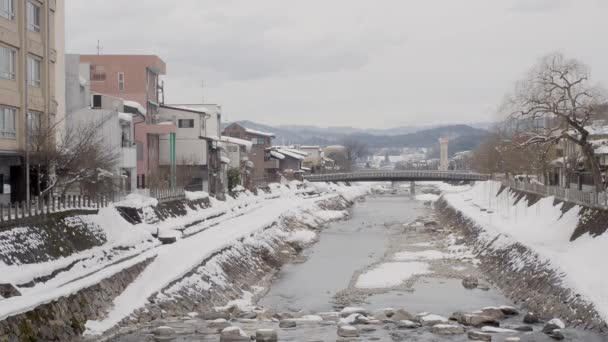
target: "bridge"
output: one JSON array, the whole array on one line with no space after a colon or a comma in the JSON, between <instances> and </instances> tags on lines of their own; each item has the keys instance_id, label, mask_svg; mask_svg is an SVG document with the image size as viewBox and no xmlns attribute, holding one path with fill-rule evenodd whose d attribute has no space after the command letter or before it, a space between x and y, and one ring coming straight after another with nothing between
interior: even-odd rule
<instances>
[{"instance_id":1,"label":"bridge","mask_svg":"<svg viewBox=\"0 0 608 342\"><path fill-rule=\"evenodd\" d=\"M311 182L355 182L378 181L469 181L479 181L490 180L492 176L488 174L482 174L458 171L442 171L420 170L391 170L389 171L362 171L343 173L332 173L307 175L303 176L304 180Z\"/></svg>"}]
</instances>

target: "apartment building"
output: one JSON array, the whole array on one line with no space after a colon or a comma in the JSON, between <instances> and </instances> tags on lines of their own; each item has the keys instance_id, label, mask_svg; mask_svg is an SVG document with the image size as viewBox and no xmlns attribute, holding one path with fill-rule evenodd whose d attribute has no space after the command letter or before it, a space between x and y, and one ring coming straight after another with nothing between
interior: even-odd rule
<instances>
[{"instance_id":1,"label":"apartment building","mask_svg":"<svg viewBox=\"0 0 608 342\"><path fill-rule=\"evenodd\" d=\"M170 180L158 172L161 158L160 151L166 148L171 152L170 141L174 141L177 128L175 118L159 113L160 105L163 101L161 95L163 91L159 76L166 74L166 63L156 55L80 55L80 63L88 66L90 77L90 87L92 92L103 94L124 99L125 106L138 108L134 116L135 136L135 142L137 149L137 169L138 187L147 187L152 180L157 185L166 183Z\"/></svg>"},{"instance_id":2,"label":"apartment building","mask_svg":"<svg viewBox=\"0 0 608 342\"><path fill-rule=\"evenodd\" d=\"M232 123L224 129L223 134L225 136L247 140L252 142L252 147L249 153L249 161L253 162L253 167L252 180L255 185L260 185L277 180L279 169L279 160L270 157L269 149L272 145L272 139L275 137L273 133L267 132L262 132L244 127L237 123Z\"/></svg>"},{"instance_id":3,"label":"apartment building","mask_svg":"<svg viewBox=\"0 0 608 342\"><path fill-rule=\"evenodd\" d=\"M27 199L28 180L26 176L30 174L25 165L36 158L35 154L26 158L29 131L42 127L51 127L57 122L58 107L62 108L64 99L56 96L56 86L62 82L55 79L63 77L61 66L56 65L63 60L64 35L63 37L64 0L39 1L35 0L1 0L0 5L0 188L0 203L19 201ZM38 181L36 186L29 186L30 194L35 194L40 186Z\"/></svg>"}]
</instances>

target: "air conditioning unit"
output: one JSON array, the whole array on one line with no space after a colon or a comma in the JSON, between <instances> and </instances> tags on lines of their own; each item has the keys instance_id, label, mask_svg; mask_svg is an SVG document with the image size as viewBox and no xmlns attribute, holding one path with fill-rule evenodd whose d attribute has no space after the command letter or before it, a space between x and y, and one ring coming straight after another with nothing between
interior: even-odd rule
<instances>
[{"instance_id":1,"label":"air conditioning unit","mask_svg":"<svg viewBox=\"0 0 608 342\"><path fill-rule=\"evenodd\" d=\"M98 94L93 94L92 97L92 108L95 109L101 109L102 107L102 95Z\"/></svg>"}]
</instances>

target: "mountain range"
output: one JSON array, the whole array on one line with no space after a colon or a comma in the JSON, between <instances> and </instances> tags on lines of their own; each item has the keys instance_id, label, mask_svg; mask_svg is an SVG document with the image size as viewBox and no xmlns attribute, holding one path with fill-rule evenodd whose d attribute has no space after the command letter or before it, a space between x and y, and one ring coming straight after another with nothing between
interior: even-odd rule
<instances>
[{"instance_id":1,"label":"mountain range","mask_svg":"<svg viewBox=\"0 0 608 342\"><path fill-rule=\"evenodd\" d=\"M395 147L420 147L429 148L433 151L437 149L439 137L446 137L450 139L450 154L462 151L475 149L488 133L487 129L491 124L465 125L461 124L438 126L420 126L398 127L386 129L360 129L349 127L323 127L304 125L289 125L271 126L245 120L236 122L244 127L260 131L275 133L274 143L280 145L296 144L305 145L316 145L325 146L339 144L346 139L354 138L358 141L365 144L373 150Z\"/></svg>"}]
</instances>

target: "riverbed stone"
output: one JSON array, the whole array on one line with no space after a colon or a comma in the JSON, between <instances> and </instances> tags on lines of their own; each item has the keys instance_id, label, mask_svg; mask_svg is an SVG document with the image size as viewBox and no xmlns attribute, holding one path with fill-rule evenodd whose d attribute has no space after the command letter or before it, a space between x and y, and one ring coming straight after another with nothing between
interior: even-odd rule
<instances>
[{"instance_id":1,"label":"riverbed stone","mask_svg":"<svg viewBox=\"0 0 608 342\"><path fill-rule=\"evenodd\" d=\"M503 313L504 315L511 316L519 315L519 310L516 309L516 308L509 306L503 305L498 307Z\"/></svg>"},{"instance_id":2,"label":"riverbed stone","mask_svg":"<svg viewBox=\"0 0 608 342\"><path fill-rule=\"evenodd\" d=\"M532 326L526 325L521 325L523 326L518 326L511 328L514 330L524 332L530 332L534 330Z\"/></svg>"},{"instance_id":3,"label":"riverbed stone","mask_svg":"<svg viewBox=\"0 0 608 342\"><path fill-rule=\"evenodd\" d=\"M422 326L433 326L439 324L447 323L448 319L442 316L432 314L428 314L419 318L419 321Z\"/></svg>"},{"instance_id":4,"label":"riverbed stone","mask_svg":"<svg viewBox=\"0 0 608 342\"><path fill-rule=\"evenodd\" d=\"M468 337L470 340L481 341L492 341L492 336L491 334L478 331L469 331L468 333Z\"/></svg>"},{"instance_id":5,"label":"riverbed stone","mask_svg":"<svg viewBox=\"0 0 608 342\"><path fill-rule=\"evenodd\" d=\"M553 339L557 340L561 340L565 339L565 335L559 330L561 329L556 329L547 334L547 336L551 337Z\"/></svg>"},{"instance_id":6,"label":"riverbed stone","mask_svg":"<svg viewBox=\"0 0 608 342\"><path fill-rule=\"evenodd\" d=\"M462 324L476 327L489 326L498 326L501 324L493 317L482 314L464 314L458 322Z\"/></svg>"},{"instance_id":7,"label":"riverbed stone","mask_svg":"<svg viewBox=\"0 0 608 342\"><path fill-rule=\"evenodd\" d=\"M431 332L442 335L447 335L460 334L464 333L464 329L463 327L459 325L449 324L436 324L431 327Z\"/></svg>"},{"instance_id":8,"label":"riverbed stone","mask_svg":"<svg viewBox=\"0 0 608 342\"><path fill-rule=\"evenodd\" d=\"M420 327L420 324L412 321L410 320L399 320L401 321L397 321L396 324L397 328L402 329L414 329Z\"/></svg>"},{"instance_id":9,"label":"riverbed stone","mask_svg":"<svg viewBox=\"0 0 608 342\"><path fill-rule=\"evenodd\" d=\"M294 328L298 325L297 324L295 321L289 320L283 320L279 322L279 327L283 329Z\"/></svg>"},{"instance_id":10,"label":"riverbed stone","mask_svg":"<svg viewBox=\"0 0 608 342\"><path fill-rule=\"evenodd\" d=\"M365 316L369 316L369 312L365 309L360 307L346 307L341 310L340 315L343 317L347 317L353 314L360 314Z\"/></svg>"},{"instance_id":11,"label":"riverbed stone","mask_svg":"<svg viewBox=\"0 0 608 342\"><path fill-rule=\"evenodd\" d=\"M154 328L152 332L154 336L170 336L175 334L175 330L172 328L168 326L160 326L155 328Z\"/></svg>"},{"instance_id":12,"label":"riverbed stone","mask_svg":"<svg viewBox=\"0 0 608 342\"><path fill-rule=\"evenodd\" d=\"M541 321L538 315L533 312L529 312L524 315L523 322L527 324L533 324L540 323Z\"/></svg>"},{"instance_id":13,"label":"riverbed stone","mask_svg":"<svg viewBox=\"0 0 608 342\"><path fill-rule=\"evenodd\" d=\"M416 317L413 315L405 310L400 308L400 309L395 310L392 316L390 316L390 318L396 321L407 320L412 320Z\"/></svg>"},{"instance_id":14,"label":"riverbed stone","mask_svg":"<svg viewBox=\"0 0 608 342\"><path fill-rule=\"evenodd\" d=\"M466 276L462 281L462 285L467 289L474 289L478 287L479 282L477 278L472 276Z\"/></svg>"},{"instance_id":15,"label":"riverbed stone","mask_svg":"<svg viewBox=\"0 0 608 342\"><path fill-rule=\"evenodd\" d=\"M256 338L256 342L277 342L278 340L277 333L275 330L271 329L258 329L255 336Z\"/></svg>"},{"instance_id":16,"label":"riverbed stone","mask_svg":"<svg viewBox=\"0 0 608 342\"><path fill-rule=\"evenodd\" d=\"M553 323L546 323L543 328L542 331L543 333L548 334L557 329L559 329L561 328L557 325Z\"/></svg>"},{"instance_id":17,"label":"riverbed stone","mask_svg":"<svg viewBox=\"0 0 608 342\"><path fill-rule=\"evenodd\" d=\"M501 320L505 318L505 314L502 311L502 310L496 307L486 307L481 310L482 315L484 315L492 318L496 320Z\"/></svg>"},{"instance_id":18,"label":"riverbed stone","mask_svg":"<svg viewBox=\"0 0 608 342\"><path fill-rule=\"evenodd\" d=\"M338 327L337 334L342 337L357 337L361 334L360 333L359 329L353 326L349 325L342 325Z\"/></svg>"},{"instance_id":19,"label":"riverbed stone","mask_svg":"<svg viewBox=\"0 0 608 342\"><path fill-rule=\"evenodd\" d=\"M249 341L251 340L250 336L244 333L244 331L238 327L234 326L230 326L232 327L227 327L222 330L220 336L220 342L230 342Z\"/></svg>"},{"instance_id":20,"label":"riverbed stone","mask_svg":"<svg viewBox=\"0 0 608 342\"><path fill-rule=\"evenodd\" d=\"M212 320L208 322L208 328L213 329L222 330L226 328L231 326L231 323L227 321L228 320L221 318L217 318L219 319Z\"/></svg>"}]
</instances>

